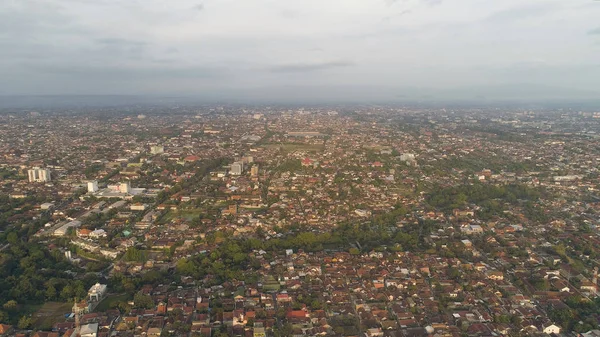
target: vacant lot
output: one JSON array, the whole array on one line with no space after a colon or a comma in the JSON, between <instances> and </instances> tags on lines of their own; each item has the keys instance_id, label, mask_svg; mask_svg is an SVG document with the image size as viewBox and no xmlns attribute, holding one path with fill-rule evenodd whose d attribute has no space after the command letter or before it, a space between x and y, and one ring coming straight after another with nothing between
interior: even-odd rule
<instances>
[{"instance_id":1,"label":"vacant lot","mask_svg":"<svg viewBox=\"0 0 600 337\"><path fill-rule=\"evenodd\" d=\"M37 329L46 330L50 329L56 322L65 322L65 314L71 313L73 304L71 303L51 302L47 302L36 311L33 315L34 322L33 327Z\"/></svg>"},{"instance_id":2,"label":"vacant lot","mask_svg":"<svg viewBox=\"0 0 600 337\"><path fill-rule=\"evenodd\" d=\"M102 312L107 310L114 306L118 303L121 302L125 302L129 300L130 300L130 298L129 294L111 294L113 295L108 295L103 301L98 304L94 310L94 311L98 312Z\"/></svg>"},{"instance_id":3,"label":"vacant lot","mask_svg":"<svg viewBox=\"0 0 600 337\"><path fill-rule=\"evenodd\" d=\"M163 223L167 223L173 220L177 219L181 219L185 220L190 221L197 218L202 215L206 214L206 210L198 208L194 209L176 210L170 210L162 217L161 222Z\"/></svg>"}]
</instances>

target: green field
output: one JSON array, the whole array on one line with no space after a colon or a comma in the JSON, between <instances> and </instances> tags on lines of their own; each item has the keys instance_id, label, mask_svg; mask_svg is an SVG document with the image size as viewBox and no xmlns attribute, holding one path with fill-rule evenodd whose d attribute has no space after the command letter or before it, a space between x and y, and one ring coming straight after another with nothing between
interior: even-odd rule
<instances>
[{"instance_id":1,"label":"green field","mask_svg":"<svg viewBox=\"0 0 600 337\"><path fill-rule=\"evenodd\" d=\"M264 147L268 149L280 149L285 152L301 151L312 152L321 152L324 150L324 146L319 144L307 144L285 143L280 144L276 143L264 144Z\"/></svg>"},{"instance_id":2,"label":"green field","mask_svg":"<svg viewBox=\"0 0 600 337\"><path fill-rule=\"evenodd\" d=\"M281 287L280 283L273 277L273 276L269 275L264 278L263 283L263 289L266 291L279 291Z\"/></svg>"},{"instance_id":3,"label":"green field","mask_svg":"<svg viewBox=\"0 0 600 337\"><path fill-rule=\"evenodd\" d=\"M114 294L112 295L108 295L103 301L98 304L94 310L94 311L99 312L105 311L115 306L118 302L122 302L127 301L131 299L131 296L128 294Z\"/></svg>"},{"instance_id":4,"label":"green field","mask_svg":"<svg viewBox=\"0 0 600 337\"><path fill-rule=\"evenodd\" d=\"M71 313L73 304L71 303L47 302L38 309L33 315L34 322L33 325L34 329L47 330L51 329L54 324L58 322L65 322L65 314Z\"/></svg>"}]
</instances>

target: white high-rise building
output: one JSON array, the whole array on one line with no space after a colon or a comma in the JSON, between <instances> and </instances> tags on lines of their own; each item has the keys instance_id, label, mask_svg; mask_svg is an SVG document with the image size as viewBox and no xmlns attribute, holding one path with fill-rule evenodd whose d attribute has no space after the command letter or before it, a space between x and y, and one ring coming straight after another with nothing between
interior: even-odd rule
<instances>
[{"instance_id":1,"label":"white high-rise building","mask_svg":"<svg viewBox=\"0 0 600 337\"><path fill-rule=\"evenodd\" d=\"M87 188L89 193L93 193L98 191L98 183L95 179L94 181L89 181L87 184Z\"/></svg>"},{"instance_id":2,"label":"white high-rise building","mask_svg":"<svg viewBox=\"0 0 600 337\"><path fill-rule=\"evenodd\" d=\"M43 169L38 167L34 167L33 169L28 170L28 174L29 182L47 182L51 180L51 178L50 171L47 169Z\"/></svg>"},{"instance_id":3,"label":"white high-rise building","mask_svg":"<svg viewBox=\"0 0 600 337\"><path fill-rule=\"evenodd\" d=\"M131 192L131 188L130 183L129 181L125 182L122 182L119 186L119 191L122 193L129 193Z\"/></svg>"},{"instance_id":4,"label":"white high-rise building","mask_svg":"<svg viewBox=\"0 0 600 337\"><path fill-rule=\"evenodd\" d=\"M162 146L152 146L150 149L151 154L160 154L164 153L164 147Z\"/></svg>"},{"instance_id":5,"label":"white high-rise building","mask_svg":"<svg viewBox=\"0 0 600 337\"><path fill-rule=\"evenodd\" d=\"M231 170L230 170L232 175L241 175L243 172L244 166L243 162L234 162L231 166Z\"/></svg>"},{"instance_id":6,"label":"white high-rise building","mask_svg":"<svg viewBox=\"0 0 600 337\"><path fill-rule=\"evenodd\" d=\"M415 160L415 155L410 153L403 153L402 155L401 153L400 160L403 161L411 161Z\"/></svg>"}]
</instances>

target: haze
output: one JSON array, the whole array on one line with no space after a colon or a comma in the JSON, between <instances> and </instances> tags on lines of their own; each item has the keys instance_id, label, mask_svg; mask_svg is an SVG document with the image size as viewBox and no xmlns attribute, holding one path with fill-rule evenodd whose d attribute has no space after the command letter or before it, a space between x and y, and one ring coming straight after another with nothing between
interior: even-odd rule
<instances>
[{"instance_id":1,"label":"haze","mask_svg":"<svg viewBox=\"0 0 600 337\"><path fill-rule=\"evenodd\" d=\"M160 94L193 95L204 97L296 98L315 99L327 97L365 99L420 98L557 98L575 99L599 97L600 84L600 1L584 0L282 0L208 0L204 1L114 0L3 0L0 6L0 95L91 94L120 94L137 95Z\"/></svg>"}]
</instances>

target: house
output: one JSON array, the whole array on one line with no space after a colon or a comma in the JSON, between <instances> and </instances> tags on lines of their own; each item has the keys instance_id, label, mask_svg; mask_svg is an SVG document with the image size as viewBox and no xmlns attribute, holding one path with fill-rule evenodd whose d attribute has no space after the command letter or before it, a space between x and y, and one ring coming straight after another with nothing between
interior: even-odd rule
<instances>
[{"instance_id":1,"label":"house","mask_svg":"<svg viewBox=\"0 0 600 337\"><path fill-rule=\"evenodd\" d=\"M130 210L135 211L143 211L147 209L149 205L140 203L135 203L130 206Z\"/></svg>"},{"instance_id":2,"label":"house","mask_svg":"<svg viewBox=\"0 0 600 337\"><path fill-rule=\"evenodd\" d=\"M368 328L366 335L370 337L379 337L384 335L383 330L382 332L381 328L370 328L369 330Z\"/></svg>"},{"instance_id":3,"label":"house","mask_svg":"<svg viewBox=\"0 0 600 337\"><path fill-rule=\"evenodd\" d=\"M0 324L0 336L8 335L9 334L13 331L13 327L10 325L4 324Z\"/></svg>"},{"instance_id":4,"label":"house","mask_svg":"<svg viewBox=\"0 0 600 337\"><path fill-rule=\"evenodd\" d=\"M59 333L57 332L49 332L39 331L35 333L30 337L59 337Z\"/></svg>"},{"instance_id":5,"label":"house","mask_svg":"<svg viewBox=\"0 0 600 337\"><path fill-rule=\"evenodd\" d=\"M193 162L201 160L202 159L198 156L192 155L190 155L184 158L185 163L186 162Z\"/></svg>"},{"instance_id":6,"label":"house","mask_svg":"<svg viewBox=\"0 0 600 337\"><path fill-rule=\"evenodd\" d=\"M43 210L48 210L54 207L54 204L52 203L44 203L40 205L40 209Z\"/></svg>"},{"instance_id":7,"label":"house","mask_svg":"<svg viewBox=\"0 0 600 337\"><path fill-rule=\"evenodd\" d=\"M91 238L96 238L106 237L107 235L106 231L102 229L95 229L95 230L89 233L88 236Z\"/></svg>"},{"instance_id":8,"label":"house","mask_svg":"<svg viewBox=\"0 0 600 337\"><path fill-rule=\"evenodd\" d=\"M86 300L82 300L82 301L78 303L76 302L73 306L72 310L76 315L80 314L84 314L90 312L91 310L91 306Z\"/></svg>"},{"instance_id":9,"label":"house","mask_svg":"<svg viewBox=\"0 0 600 337\"><path fill-rule=\"evenodd\" d=\"M596 294L597 290L597 287L594 283L589 281L590 280L584 280L581 284L580 286L580 290L586 292L594 294Z\"/></svg>"},{"instance_id":10,"label":"house","mask_svg":"<svg viewBox=\"0 0 600 337\"><path fill-rule=\"evenodd\" d=\"M495 280L503 280L504 278L504 276L502 272L498 271L489 271L487 274L488 279Z\"/></svg>"},{"instance_id":11,"label":"house","mask_svg":"<svg viewBox=\"0 0 600 337\"><path fill-rule=\"evenodd\" d=\"M84 228L77 231L77 236L80 237L88 237L92 231L90 229L86 229Z\"/></svg>"},{"instance_id":12,"label":"house","mask_svg":"<svg viewBox=\"0 0 600 337\"><path fill-rule=\"evenodd\" d=\"M286 293L280 293L282 294L277 294L276 298L278 303L286 302L288 303L292 301L291 297Z\"/></svg>"},{"instance_id":13,"label":"house","mask_svg":"<svg viewBox=\"0 0 600 337\"><path fill-rule=\"evenodd\" d=\"M560 327L554 324L551 324L547 325L543 325L542 328L543 328L542 331L546 334L559 334L561 329Z\"/></svg>"},{"instance_id":14,"label":"house","mask_svg":"<svg viewBox=\"0 0 600 337\"><path fill-rule=\"evenodd\" d=\"M301 165L304 167L313 166L314 164L314 160L311 160L313 159L306 157L308 158L304 158L301 162Z\"/></svg>"},{"instance_id":15,"label":"house","mask_svg":"<svg viewBox=\"0 0 600 337\"><path fill-rule=\"evenodd\" d=\"M161 335L162 331L163 330L157 327L153 327L148 329L147 334L148 337L157 337Z\"/></svg>"},{"instance_id":16,"label":"house","mask_svg":"<svg viewBox=\"0 0 600 337\"><path fill-rule=\"evenodd\" d=\"M257 322L254 324L253 333L253 337L266 337L266 333L265 328L264 328L262 323Z\"/></svg>"},{"instance_id":17,"label":"house","mask_svg":"<svg viewBox=\"0 0 600 337\"><path fill-rule=\"evenodd\" d=\"M82 337L96 337L98 332L98 323L93 323L89 324L83 325L80 327L79 336Z\"/></svg>"}]
</instances>

